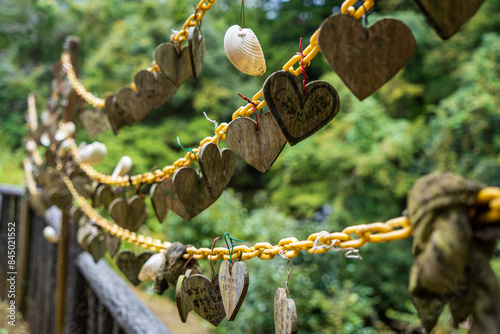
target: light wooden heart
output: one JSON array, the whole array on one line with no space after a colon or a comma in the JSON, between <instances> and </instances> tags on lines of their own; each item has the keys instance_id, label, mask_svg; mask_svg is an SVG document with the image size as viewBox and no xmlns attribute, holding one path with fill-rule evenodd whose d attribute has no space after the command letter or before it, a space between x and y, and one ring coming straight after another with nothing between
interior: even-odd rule
<instances>
[{"instance_id":1,"label":"light wooden heart","mask_svg":"<svg viewBox=\"0 0 500 334\"><path fill-rule=\"evenodd\" d=\"M88 252L92 255L93 258L96 263L103 257L106 251L106 238L105 234L101 231L97 231L99 232L94 232L88 236L86 240Z\"/></svg>"},{"instance_id":2,"label":"light wooden heart","mask_svg":"<svg viewBox=\"0 0 500 334\"><path fill-rule=\"evenodd\" d=\"M372 94L401 70L412 57L416 50L416 41L411 31L403 22L393 19L382 19L374 24L366 31L361 22L346 14L335 14L326 19L322 24L318 37L318 43L321 51L332 68L357 98L361 101Z\"/></svg>"},{"instance_id":3,"label":"light wooden heart","mask_svg":"<svg viewBox=\"0 0 500 334\"><path fill-rule=\"evenodd\" d=\"M177 196L184 207L189 217L188 221L213 204L216 198L212 198L204 180L200 178L194 169L187 167L182 167L174 173L173 182Z\"/></svg>"},{"instance_id":4,"label":"light wooden heart","mask_svg":"<svg viewBox=\"0 0 500 334\"><path fill-rule=\"evenodd\" d=\"M163 72L176 86L180 86L185 81L192 75L191 64L188 47L183 48L179 55L175 46L169 42L158 45L154 53L154 59Z\"/></svg>"},{"instance_id":5,"label":"light wooden heart","mask_svg":"<svg viewBox=\"0 0 500 334\"><path fill-rule=\"evenodd\" d=\"M68 189L64 189L57 187L51 187L47 192L48 197L49 197L53 204L57 206L59 209L64 210L70 206L72 204L73 198L69 190Z\"/></svg>"},{"instance_id":6,"label":"light wooden heart","mask_svg":"<svg viewBox=\"0 0 500 334\"><path fill-rule=\"evenodd\" d=\"M220 322L224 319L226 315L224 309L217 275L214 279L213 283L206 277L202 275L196 274L186 278L185 278L181 288L181 295L190 309L191 309L214 326L218 326Z\"/></svg>"},{"instance_id":7,"label":"light wooden heart","mask_svg":"<svg viewBox=\"0 0 500 334\"><path fill-rule=\"evenodd\" d=\"M113 258L116 254L120 247L121 241L121 239L108 233L106 239L106 247L108 250L111 258Z\"/></svg>"},{"instance_id":8,"label":"light wooden heart","mask_svg":"<svg viewBox=\"0 0 500 334\"><path fill-rule=\"evenodd\" d=\"M120 108L120 107L117 103L117 98L114 94L105 98L105 108L108 114L108 118L112 129L115 135L116 135L121 128L127 125L131 125L135 122L131 114L124 110Z\"/></svg>"},{"instance_id":9,"label":"light wooden heart","mask_svg":"<svg viewBox=\"0 0 500 334\"><path fill-rule=\"evenodd\" d=\"M206 55L206 47L204 39L199 26L189 28L188 41L188 45L190 57L193 78L197 79L200 73L204 63Z\"/></svg>"},{"instance_id":10,"label":"light wooden heart","mask_svg":"<svg viewBox=\"0 0 500 334\"><path fill-rule=\"evenodd\" d=\"M442 0L438 1L434 0L415 0L416 3L427 18L427 20L441 38L444 40L448 39L461 29L464 24L475 14L484 1L485 0Z\"/></svg>"},{"instance_id":11,"label":"light wooden heart","mask_svg":"<svg viewBox=\"0 0 500 334\"><path fill-rule=\"evenodd\" d=\"M94 198L94 203L95 207L99 207L101 205L105 206L104 207L104 208L108 209L112 201L118 198L124 198L124 195L122 191L116 192L114 192L112 188L110 186L102 184L103 185L99 185L96 191Z\"/></svg>"},{"instance_id":12,"label":"light wooden heart","mask_svg":"<svg viewBox=\"0 0 500 334\"><path fill-rule=\"evenodd\" d=\"M329 83L322 81L317 81L310 83L306 86L307 93L304 95L301 81L293 74L287 71L278 71L269 76L264 85L263 90L263 95L270 110L281 130L291 145L294 145L315 133L333 119L337 114L340 107L340 103L338 95L336 91Z\"/></svg>"},{"instance_id":13,"label":"light wooden heart","mask_svg":"<svg viewBox=\"0 0 500 334\"><path fill-rule=\"evenodd\" d=\"M83 127L90 136L93 137L111 128L107 114L103 112L99 109L87 109L80 113L79 116L80 121Z\"/></svg>"},{"instance_id":14,"label":"light wooden heart","mask_svg":"<svg viewBox=\"0 0 500 334\"><path fill-rule=\"evenodd\" d=\"M185 323L188 315L191 310L187 304L186 303L182 295L182 285L184 282L185 278L190 276L191 270L190 268L188 271L187 269L185 275L180 275L177 281L176 285L176 289L175 296L176 304L181 321Z\"/></svg>"},{"instance_id":15,"label":"light wooden heart","mask_svg":"<svg viewBox=\"0 0 500 334\"><path fill-rule=\"evenodd\" d=\"M135 121L140 121L150 112L154 105L154 101L149 99L138 92L136 92L129 87L125 87L118 91L116 96L117 100L117 104L121 110L122 110L128 115Z\"/></svg>"},{"instance_id":16,"label":"light wooden heart","mask_svg":"<svg viewBox=\"0 0 500 334\"><path fill-rule=\"evenodd\" d=\"M134 78L134 81L141 96L148 101L154 108L158 108L164 104L174 96L177 90L177 86L172 83L167 77L164 73L160 73L154 74L146 70L141 70L143 71L138 72Z\"/></svg>"},{"instance_id":17,"label":"light wooden heart","mask_svg":"<svg viewBox=\"0 0 500 334\"><path fill-rule=\"evenodd\" d=\"M231 274L229 271L229 261L224 260L221 265L219 271L219 282L224 308L229 321L233 321L235 318L246 296L249 283L249 275L247 267L244 262L232 262L231 267Z\"/></svg>"},{"instance_id":18,"label":"light wooden heart","mask_svg":"<svg viewBox=\"0 0 500 334\"><path fill-rule=\"evenodd\" d=\"M281 288L277 288L275 293L274 304L274 312L275 334L288 334L297 333L297 316L295 304L293 300L286 297L285 289Z\"/></svg>"},{"instance_id":19,"label":"light wooden heart","mask_svg":"<svg viewBox=\"0 0 500 334\"><path fill-rule=\"evenodd\" d=\"M266 173L270 168L281 152L286 143L286 139L280 129L270 112L259 117L259 127L256 131L256 122L249 118L244 117L240 117L230 122L226 132L226 141L231 150L247 163L262 173Z\"/></svg>"},{"instance_id":20,"label":"light wooden heart","mask_svg":"<svg viewBox=\"0 0 500 334\"><path fill-rule=\"evenodd\" d=\"M145 220L147 216L145 203L143 199L137 195L133 195L128 201L122 198L118 198L112 201L109 207L109 211L111 216L116 223L122 227L132 232L136 232Z\"/></svg>"},{"instance_id":21,"label":"light wooden heart","mask_svg":"<svg viewBox=\"0 0 500 334\"><path fill-rule=\"evenodd\" d=\"M133 285L137 286L140 282L138 275L144 263L154 254L150 252L144 252L136 256L135 254L130 251L126 250L119 253L116 259L116 263L118 267L126 277Z\"/></svg>"},{"instance_id":22,"label":"light wooden heart","mask_svg":"<svg viewBox=\"0 0 500 334\"><path fill-rule=\"evenodd\" d=\"M150 194L151 201L156 215L161 224L168 215L168 210L170 209L185 220L190 220L190 216L179 199L175 190L172 178L165 180L158 184L155 184L151 187Z\"/></svg>"},{"instance_id":23,"label":"light wooden heart","mask_svg":"<svg viewBox=\"0 0 500 334\"><path fill-rule=\"evenodd\" d=\"M87 199L90 199L92 196L91 185L89 179L83 176L79 175L75 176L71 179L71 180L76 191L82 196Z\"/></svg>"},{"instance_id":24,"label":"light wooden heart","mask_svg":"<svg viewBox=\"0 0 500 334\"><path fill-rule=\"evenodd\" d=\"M234 156L230 149L225 149L219 150L218 146L213 143L206 143L201 149L199 153L198 160L200 168L204 177L203 178L209 191L211 196L215 199L219 197L230 180L234 172L235 166Z\"/></svg>"}]
</instances>

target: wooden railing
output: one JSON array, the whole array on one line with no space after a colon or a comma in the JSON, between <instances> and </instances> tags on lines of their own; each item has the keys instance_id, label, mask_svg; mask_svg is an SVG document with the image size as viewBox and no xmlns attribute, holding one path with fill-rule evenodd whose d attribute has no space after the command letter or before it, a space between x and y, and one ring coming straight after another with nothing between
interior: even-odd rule
<instances>
[{"instance_id":1,"label":"wooden railing","mask_svg":"<svg viewBox=\"0 0 500 334\"><path fill-rule=\"evenodd\" d=\"M96 264L90 255L82 251L76 241L76 229L74 224L69 224L66 254L62 264L60 253L58 262L58 248L62 245L48 243L43 236L45 226L50 225L60 231L62 216L61 211L55 207L50 208L43 218L36 216L24 200L24 188L0 185L0 299L9 301L13 299L8 294L10 288L7 279L11 274L16 276L15 302L16 310L22 312L25 319L29 322L31 334L68 333L103 333L107 334L130 333L151 333L158 334L170 332L156 316L142 302L131 289L109 266L103 258ZM8 262L9 230L14 225L16 270L13 274ZM56 293L63 287L64 293ZM65 278L62 285L61 277Z\"/></svg>"}]
</instances>

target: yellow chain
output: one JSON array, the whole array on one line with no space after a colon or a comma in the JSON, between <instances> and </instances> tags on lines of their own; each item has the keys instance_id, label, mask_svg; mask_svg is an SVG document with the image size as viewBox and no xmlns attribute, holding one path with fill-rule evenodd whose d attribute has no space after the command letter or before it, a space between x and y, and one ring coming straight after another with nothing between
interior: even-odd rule
<instances>
[{"instance_id":1,"label":"yellow chain","mask_svg":"<svg viewBox=\"0 0 500 334\"><path fill-rule=\"evenodd\" d=\"M27 117L27 126L29 131L34 132L37 130L38 126L38 120L36 104L36 97L34 93L30 93L28 97L27 104L28 104Z\"/></svg>"},{"instance_id":2,"label":"yellow chain","mask_svg":"<svg viewBox=\"0 0 500 334\"><path fill-rule=\"evenodd\" d=\"M179 49L182 43L188 38L189 30L190 27L194 27L198 25L201 21L205 14L214 4L216 0L201 0L195 9L195 13L190 16L186 21L182 27L181 30L171 36L171 42L175 44Z\"/></svg>"}]
</instances>

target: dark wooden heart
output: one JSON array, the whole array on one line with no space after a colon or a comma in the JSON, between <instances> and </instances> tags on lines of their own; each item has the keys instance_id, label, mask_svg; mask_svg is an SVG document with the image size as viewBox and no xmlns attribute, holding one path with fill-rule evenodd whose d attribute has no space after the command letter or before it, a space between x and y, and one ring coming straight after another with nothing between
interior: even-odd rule
<instances>
[{"instance_id":1,"label":"dark wooden heart","mask_svg":"<svg viewBox=\"0 0 500 334\"><path fill-rule=\"evenodd\" d=\"M111 216L116 223L125 229L127 229L132 232L136 232L145 220L147 216L145 203L143 199L137 195L133 195L128 201L122 198L118 198L112 201L109 207L109 211Z\"/></svg>"},{"instance_id":2,"label":"dark wooden heart","mask_svg":"<svg viewBox=\"0 0 500 334\"><path fill-rule=\"evenodd\" d=\"M182 285L184 282L185 278L189 276L187 270L185 275L180 275L177 281L176 286L175 296L176 304L181 321L185 323L188 315L191 310L187 304L186 304L185 300L182 295Z\"/></svg>"},{"instance_id":3,"label":"dark wooden heart","mask_svg":"<svg viewBox=\"0 0 500 334\"><path fill-rule=\"evenodd\" d=\"M461 29L461 28L477 11L484 1L484 0L414 0L426 17L428 22L435 30L440 37L444 40L448 39Z\"/></svg>"},{"instance_id":4,"label":"dark wooden heart","mask_svg":"<svg viewBox=\"0 0 500 334\"><path fill-rule=\"evenodd\" d=\"M173 182L177 196L184 207L189 217L188 221L213 204L216 198L212 198L204 180L199 178L198 174L194 169L187 167L181 167L174 175Z\"/></svg>"},{"instance_id":5,"label":"dark wooden heart","mask_svg":"<svg viewBox=\"0 0 500 334\"><path fill-rule=\"evenodd\" d=\"M249 275L247 267L244 262L232 262L231 267L231 274L229 271L229 261L224 260L221 265L219 271L219 282L224 308L229 321L233 321L235 318L246 296L249 283Z\"/></svg>"},{"instance_id":6,"label":"dark wooden heart","mask_svg":"<svg viewBox=\"0 0 500 334\"><path fill-rule=\"evenodd\" d=\"M111 258L113 258L116 254L120 247L121 241L121 239L108 233L106 239L106 246L109 252Z\"/></svg>"},{"instance_id":7,"label":"dark wooden heart","mask_svg":"<svg viewBox=\"0 0 500 334\"><path fill-rule=\"evenodd\" d=\"M164 104L174 96L177 90L177 86L173 84L173 82L168 79L165 74L161 73L154 74L151 72L143 70L136 74L134 81L141 96L149 102L154 108L158 108Z\"/></svg>"},{"instance_id":8,"label":"dark wooden heart","mask_svg":"<svg viewBox=\"0 0 500 334\"><path fill-rule=\"evenodd\" d=\"M191 64L188 47L183 48L179 55L175 46L169 42L158 45L154 53L154 59L163 72L176 86L180 86L185 81L192 75Z\"/></svg>"},{"instance_id":9,"label":"dark wooden heart","mask_svg":"<svg viewBox=\"0 0 500 334\"><path fill-rule=\"evenodd\" d=\"M275 334L290 334L297 333L297 318L296 307L293 299L288 299L285 292L285 289L281 288L277 288L275 292L274 305L274 312Z\"/></svg>"},{"instance_id":10,"label":"dark wooden heart","mask_svg":"<svg viewBox=\"0 0 500 334\"><path fill-rule=\"evenodd\" d=\"M287 141L275 120L270 112L259 118L259 127L256 131L256 122L249 118L244 117L240 117L230 122L225 135L227 144L233 152L250 165L262 173L266 173L270 168L281 152Z\"/></svg>"},{"instance_id":11,"label":"dark wooden heart","mask_svg":"<svg viewBox=\"0 0 500 334\"><path fill-rule=\"evenodd\" d=\"M94 197L94 203L95 207L100 207L98 206L103 205L105 209L108 209L112 201L118 198L124 198L124 196L123 192L119 191L120 192L114 192L112 188L107 185L103 184L98 186Z\"/></svg>"},{"instance_id":12,"label":"dark wooden heart","mask_svg":"<svg viewBox=\"0 0 500 334\"><path fill-rule=\"evenodd\" d=\"M120 107L117 103L117 98L114 94L105 98L105 108L108 114L108 118L112 129L115 135L116 135L121 128L127 125L131 125L135 122L131 114L124 110L120 108Z\"/></svg>"},{"instance_id":13,"label":"dark wooden heart","mask_svg":"<svg viewBox=\"0 0 500 334\"><path fill-rule=\"evenodd\" d=\"M87 109L80 113L79 116L80 121L83 127L90 136L93 137L97 135L110 129L111 127L107 114L103 112L99 109Z\"/></svg>"},{"instance_id":14,"label":"dark wooden heart","mask_svg":"<svg viewBox=\"0 0 500 334\"><path fill-rule=\"evenodd\" d=\"M90 199L92 196L91 184L88 178L80 175L76 175L78 176L74 176L71 180L76 191L82 196L87 199Z\"/></svg>"},{"instance_id":15,"label":"dark wooden heart","mask_svg":"<svg viewBox=\"0 0 500 334\"><path fill-rule=\"evenodd\" d=\"M306 86L307 93L304 95L301 81L293 74L287 71L278 71L269 76L264 85L263 90L263 95L271 112L291 146L294 145L315 133L333 119L337 114L340 107L340 103L338 95L336 91L329 83L322 81L317 81L310 83Z\"/></svg>"},{"instance_id":16,"label":"dark wooden heart","mask_svg":"<svg viewBox=\"0 0 500 334\"><path fill-rule=\"evenodd\" d=\"M235 166L234 156L230 149L225 149L219 150L218 146L213 143L207 143L200 150L198 158L199 165L203 175L203 179L205 182L211 196L215 199L219 197L230 180L234 172Z\"/></svg>"},{"instance_id":17,"label":"dark wooden heart","mask_svg":"<svg viewBox=\"0 0 500 334\"><path fill-rule=\"evenodd\" d=\"M318 43L321 51L330 65L356 97L360 100L367 98L400 71L412 57L416 50L416 41L411 31L403 22L393 19L383 19L370 26L367 33L361 22L346 14L335 14L326 19L322 24L318 37Z\"/></svg>"},{"instance_id":18,"label":"dark wooden heart","mask_svg":"<svg viewBox=\"0 0 500 334\"><path fill-rule=\"evenodd\" d=\"M150 194L151 201L156 215L159 221L163 222L166 217L167 217L169 209L181 217L185 220L189 221L191 219L189 214L184 207L179 198L175 190L174 184L172 178L165 180L158 184L155 184L151 187Z\"/></svg>"},{"instance_id":19,"label":"dark wooden heart","mask_svg":"<svg viewBox=\"0 0 500 334\"><path fill-rule=\"evenodd\" d=\"M101 231L90 234L86 239L87 247L88 251L92 256L95 262L97 263L105 254L107 248L106 247L106 238L105 234Z\"/></svg>"},{"instance_id":20,"label":"dark wooden heart","mask_svg":"<svg viewBox=\"0 0 500 334\"><path fill-rule=\"evenodd\" d=\"M154 101L149 99L138 92L136 92L129 87L125 87L118 91L116 96L117 100L117 104L121 110L132 117L134 121L140 121L150 112L154 105Z\"/></svg>"},{"instance_id":21,"label":"dark wooden heart","mask_svg":"<svg viewBox=\"0 0 500 334\"><path fill-rule=\"evenodd\" d=\"M129 281L136 287L140 282L138 278L138 275L144 263L154 254L150 252L143 252L137 256L129 250L126 250L119 253L116 259L116 264Z\"/></svg>"},{"instance_id":22,"label":"dark wooden heart","mask_svg":"<svg viewBox=\"0 0 500 334\"><path fill-rule=\"evenodd\" d=\"M214 277L213 284L211 282L208 278L202 275L196 274L186 278L185 278L181 288L181 295L190 309L216 327L226 316L220 291L218 277Z\"/></svg>"},{"instance_id":23,"label":"dark wooden heart","mask_svg":"<svg viewBox=\"0 0 500 334\"><path fill-rule=\"evenodd\" d=\"M204 39L199 26L189 28L188 41L188 45L190 57L193 78L197 79L200 73L204 63L206 55L206 47Z\"/></svg>"}]
</instances>

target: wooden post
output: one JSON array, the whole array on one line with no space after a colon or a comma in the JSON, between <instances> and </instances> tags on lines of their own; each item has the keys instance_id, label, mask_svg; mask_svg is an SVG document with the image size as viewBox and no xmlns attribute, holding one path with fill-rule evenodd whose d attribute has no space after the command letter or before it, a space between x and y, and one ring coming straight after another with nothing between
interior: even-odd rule
<instances>
[{"instance_id":1,"label":"wooden post","mask_svg":"<svg viewBox=\"0 0 500 334\"><path fill-rule=\"evenodd\" d=\"M67 276L68 240L68 232L69 216L65 209L62 212L61 227L58 247L57 264L56 298L55 309L55 334L64 333L64 326L65 304L66 298Z\"/></svg>"},{"instance_id":2,"label":"wooden post","mask_svg":"<svg viewBox=\"0 0 500 334\"><path fill-rule=\"evenodd\" d=\"M31 217L31 212L26 195L22 201L22 205L20 221L19 238L18 274L18 284L16 298L16 304L19 310L24 314L26 310L26 294L28 278L28 270L30 246Z\"/></svg>"}]
</instances>

